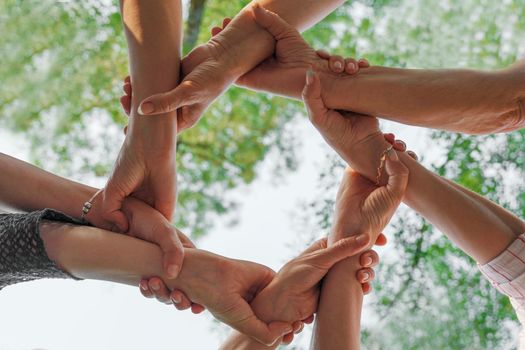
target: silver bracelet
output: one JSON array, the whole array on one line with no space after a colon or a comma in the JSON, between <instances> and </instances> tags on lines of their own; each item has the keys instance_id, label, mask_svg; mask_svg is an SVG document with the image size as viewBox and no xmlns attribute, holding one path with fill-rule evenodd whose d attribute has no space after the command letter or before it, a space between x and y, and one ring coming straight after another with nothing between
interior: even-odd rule
<instances>
[{"instance_id":1,"label":"silver bracelet","mask_svg":"<svg viewBox=\"0 0 525 350\"><path fill-rule=\"evenodd\" d=\"M88 223L88 222L85 217L89 212L91 209L93 205L93 202L97 195L99 195L103 190L104 189L99 189L90 199L83 204L83 206L80 218L83 223Z\"/></svg>"}]
</instances>

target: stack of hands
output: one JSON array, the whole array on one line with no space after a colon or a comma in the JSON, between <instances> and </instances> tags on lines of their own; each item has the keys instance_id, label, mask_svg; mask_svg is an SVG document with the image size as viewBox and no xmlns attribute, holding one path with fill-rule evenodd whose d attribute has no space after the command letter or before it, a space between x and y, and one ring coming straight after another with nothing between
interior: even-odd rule
<instances>
[{"instance_id":1,"label":"stack of hands","mask_svg":"<svg viewBox=\"0 0 525 350\"><path fill-rule=\"evenodd\" d=\"M306 322L310 324L317 309L322 280L334 265L348 257L359 256L360 269L353 271L365 294L371 290L370 283L374 278L373 268L379 261L377 253L370 249L373 244L386 245L386 237L381 233L390 220L402 200L408 180L408 170L398 158L396 151L405 152L405 145L390 134L382 134L376 118L327 108L325 102L338 86L334 82L338 76L359 74L359 70L369 68L366 60L345 59L312 49L302 38L300 34L275 14L259 7L253 7L254 20L276 39L275 55L244 75L236 76L237 56L229 53L230 44L221 42L220 32L228 29L229 19L224 20L222 27L212 28L213 37L209 42L194 49L182 62L183 81L172 91L150 97L141 103L139 113L147 116L178 110L178 133L195 125L206 108L233 83L246 87L303 99L311 121L331 147L349 164L365 161L373 164L380 172L377 182L348 169L341 182L332 232L283 266L277 273L262 265L251 262L230 259L199 250L200 260L183 264L185 251L196 248L186 235L171 226L176 199L176 186L165 179L175 179L174 149L147 150L140 139L127 137L114 171L102 195L98 197L87 219L95 226L125 233L158 244L164 253L165 276L155 277L149 276L140 283L141 293L182 310L190 308L195 313L200 313L206 308L219 320L265 344L290 343ZM362 149L384 147L384 168L380 159L360 159ZM124 111L131 113L132 83L128 77L124 83L125 96L121 99ZM186 283L183 289L169 289L166 279L176 279L184 274ZM385 148L385 139L392 149Z\"/></svg>"}]
</instances>

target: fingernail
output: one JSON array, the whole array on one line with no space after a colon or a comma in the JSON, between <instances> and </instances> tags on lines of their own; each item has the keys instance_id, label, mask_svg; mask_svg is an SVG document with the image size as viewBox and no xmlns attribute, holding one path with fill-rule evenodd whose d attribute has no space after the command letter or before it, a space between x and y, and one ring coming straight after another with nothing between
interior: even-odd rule
<instances>
[{"instance_id":1,"label":"fingernail","mask_svg":"<svg viewBox=\"0 0 525 350\"><path fill-rule=\"evenodd\" d=\"M179 271L179 269L178 265L170 265L167 270L168 279L169 278L175 278L177 275Z\"/></svg>"},{"instance_id":2,"label":"fingernail","mask_svg":"<svg viewBox=\"0 0 525 350\"><path fill-rule=\"evenodd\" d=\"M174 296L172 298L172 302L175 304L179 304L181 301L181 299L179 295Z\"/></svg>"},{"instance_id":3,"label":"fingernail","mask_svg":"<svg viewBox=\"0 0 525 350\"><path fill-rule=\"evenodd\" d=\"M334 68L338 69L336 70L341 70L343 67L341 63L342 62L336 61L334 64Z\"/></svg>"},{"instance_id":4,"label":"fingernail","mask_svg":"<svg viewBox=\"0 0 525 350\"><path fill-rule=\"evenodd\" d=\"M151 287L154 291L159 291L160 289L160 288L159 284L155 283L153 283Z\"/></svg>"},{"instance_id":5,"label":"fingernail","mask_svg":"<svg viewBox=\"0 0 525 350\"><path fill-rule=\"evenodd\" d=\"M155 111L153 103L149 102L145 102L141 104L138 109L138 113L142 115L149 114Z\"/></svg>"},{"instance_id":6,"label":"fingernail","mask_svg":"<svg viewBox=\"0 0 525 350\"><path fill-rule=\"evenodd\" d=\"M145 291L149 290L148 289L147 283L143 281L141 281L140 284L140 288Z\"/></svg>"},{"instance_id":7,"label":"fingernail","mask_svg":"<svg viewBox=\"0 0 525 350\"><path fill-rule=\"evenodd\" d=\"M394 149L390 149L388 153L388 158L392 161L398 161L399 159L397 153Z\"/></svg>"},{"instance_id":8,"label":"fingernail","mask_svg":"<svg viewBox=\"0 0 525 350\"><path fill-rule=\"evenodd\" d=\"M356 244L357 242L360 246L361 245L367 242L368 241L367 236L366 234L361 234L356 237Z\"/></svg>"},{"instance_id":9,"label":"fingernail","mask_svg":"<svg viewBox=\"0 0 525 350\"><path fill-rule=\"evenodd\" d=\"M402 144L405 149L406 147L406 143L404 141L400 140L396 140L396 142Z\"/></svg>"},{"instance_id":10,"label":"fingernail","mask_svg":"<svg viewBox=\"0 0 525 350\"><path fill-rule=\"evenodd\" d=\"M352 71L355 71L356 69L357 68L355 63L354 62L350 62L347 64L347 68Z\"/></svg>"},{"instance_id":11,"label":"fingernail","mask_svg":"<svg viewBox=\"0 0 525 350\"><path fill-rule=\"evenodd\" d=\"M313 83L314 75L314 71L310 68L309 68L306 73L306 83L307 85L311 85Z\"/></svg>"},{"instance_id":12,"label":"fingernail","mask_svg":"<svg viewBox=\"0 0 525 350\"><path fill-rule=\"evenodd\" d=\"M373 260L371 257L366 257L364 260L364 265L366 266L370 266L372 264Z\"/></svg>"},{"instance_id":13,"label":"fingernail","mask_svg":"<svg viewBox=\"0 0 525 350\"><path fill-rule=\"evenodd\" d=\"M363 281L365 281L365 282L369 280L370 276L371 275L367 272L366 272L364 273L363 274Z\"/></svg>"}]
</instances>

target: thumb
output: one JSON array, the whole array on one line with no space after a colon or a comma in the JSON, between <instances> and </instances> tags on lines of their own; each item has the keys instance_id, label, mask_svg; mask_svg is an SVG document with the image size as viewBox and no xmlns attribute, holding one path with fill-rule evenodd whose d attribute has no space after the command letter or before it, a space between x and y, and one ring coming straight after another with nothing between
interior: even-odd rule
<instances>
[{"instance_id":1,"label":"thumb","mask_svg":"<svg viewBox=\"0 0 525 350\"><path fill-rule=\"evenodd\" d=\"M163 225L157 226L153 233L152 242L157 243L159 246L163 253L163 261L164 269L168 277L169 278L173 279L177 277L182 267L184 256L184 248L182 244L175 228L166 221Z\"/></svg>"},{"instance_id":2,"label":"thumb","mask_svg":"<svg viewBox=\"0 0 525 350\"><path fill-rule=\"evenodd\" d=\"M344 259L357 254L367 249L367 247L370 238L365 234L362 234L345 238L338 241L328 248L321 250L319 254L313 256L310 262L316 266L322 267L328 270L338 262Z\"/></svg>"},{"instance_id":3,"label":"thumb","mask_svg":"<svg viewBox=\"0 0 525 350\"><path fill-rule=\"evenodd\" d=\"M306 83L302 93L302 97L304 102L310 119L312 123L316 126L322 125L328 111L321 96L321 86L319 76L311 69L309 69L306 74Z\"/></svg>"},{"instance_id":4,"label":"thumb","mask_svg":"<svg viewBox=\"0 0 525 350\"><path fill-rule=\"evenodd\" d=\"M102 213L103 219L109 223L108 229L112 231L117 231L123 233L127 232L129 227L127 218L121 209L124 198L114 187L111 183L108 183L103 192Z\"/></svg>"},{"instance_id":5,"label":"thumb","mask_svg":"<svg viewBox=\"0 0 525 350\"><path fill-rule=\"evenodd\" d=\"M198 94L194 93L193 83L185 81L171 91L154 95L143 100L138 109L138 113L141 115L153 115L171 112L176 110L184 105L196 103Z\"/></svg>"},{"instance_id":6,"label":"thumb","mask_svg":"<svg viewBox=\"0 0 525 350\"><path fill-rule=\"evenodd\" d=\"M275 13L268 10L262 7L257 3L252 7L254 18L256 23L267 31L278 41L291 34L300 35L295 28L290 25L285 21L281 17Z\"/></svg>"},{"instance_id":7,"label":"thumb","mask_svg":"<svg viewBox=\"0 0 525 350\"><path fill-rule=\"evenodd\" d=\"M407 167L400 161L396 151L392 148L386 155L386 161L385 166L386 172L388 176L388 181L386 187L388 192L397 203L401 202L405 192L408 182L409 176L409 172Z\"/></svg>"},{"instance_id":8,"label":"thumb","mask_svg":"<svg viewBox=\"0 0 525 350\"><path fill-rule=\"evenodd\" d=\"M236 329L236 330L253 338L259 342L268 346L272 345L281 337L293 331L293 327L289 323L283 322L272 322L268 324L257 318L247 302L244 301L239 307L241 309L234 312L244 316L240 318L240 321L229 325Z\"/></svg>"}]
</instances>

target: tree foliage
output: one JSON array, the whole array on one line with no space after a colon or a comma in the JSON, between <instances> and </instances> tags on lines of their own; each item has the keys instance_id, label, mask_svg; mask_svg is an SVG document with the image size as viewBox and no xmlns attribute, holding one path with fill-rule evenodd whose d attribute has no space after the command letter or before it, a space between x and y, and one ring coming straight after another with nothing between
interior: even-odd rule
<instances>
[{"instance_id":1,"label":"tree foliage","mask_svg":"<svg viewBox=\"0 0 525 350\"><path fill-rule=\"evenodd\" d=\"M113 1L101 0L67 2L3 0L0 4L0 22L2 57L0 68L0 122L2 126L25 135L30 142L32 160L44 167L81 180L102 179L108 175L123 138L121 130L127 121L118 104L122 79L127 73L127 52L118 9ZM503 347L508 341L515 318L507 300L493 290L475 269L475 264L421 218L404 209L395 223L395 256L384 261L378 275L372 313L377 322L365 322L363 342L369 349L493 349ZM315 48L324 48L348 56L367 57L373 64L402 67L445 67L500 68L512 63L525 49L521 39L525 37L525 7L522 0L493 1L489 0L365 0L346 3L304 35ZM216 215L230 214L233 220L236 204L228 195L229 191L256 178L258 165L265 159L271 159L278 173L296 169L294 153L298 141L288 122L302 111L302 105L278 97L232 88L210 108L198 126L180 136L178 148L179 194L177 225L196 235L206 233ZM428 140L428 148L439 154L430 165L436 172L480 193L525 217L525 142L524 131L503 135L476 137L436 132ZM208 39L211 27L236 14L248 1L195 0L191 2L184 52L188 52L194 42L201 43ZM320 179L319 196L305 207L308 219L300 229L308 228L315 232L329 230L341 162L331 155Z\"/></svg>"}]
</instances>

